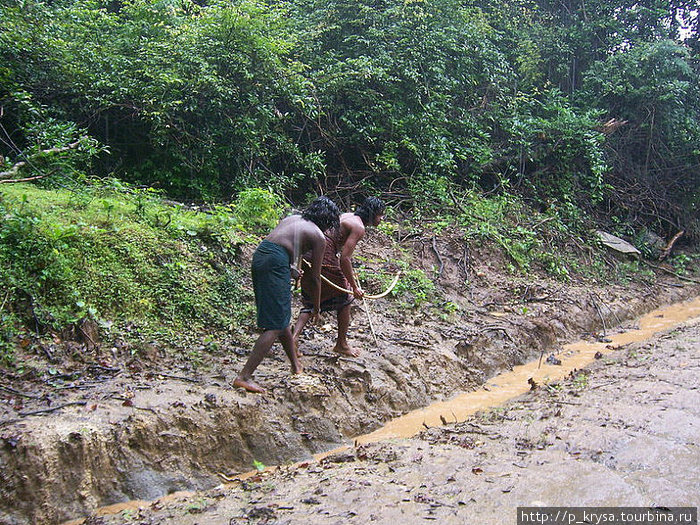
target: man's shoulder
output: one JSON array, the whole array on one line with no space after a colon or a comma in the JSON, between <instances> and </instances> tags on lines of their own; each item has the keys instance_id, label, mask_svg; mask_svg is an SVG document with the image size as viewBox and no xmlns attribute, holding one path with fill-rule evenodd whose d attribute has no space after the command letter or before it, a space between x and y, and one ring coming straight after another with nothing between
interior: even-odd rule
<instances>
[{"instance_id":1,"label":"man's shoulder","mask_svg":"<svg viewBox=\"0 0 700 525\"><path fill-rule=\"evenodd\" d=\"M285 237L294 238L319 237L323 238L323 234L316 224L311 221L306 220L298 215L293 215L283 219L272 233Z\"/></svg>"},{"instance_id":2,"label":"man's shoulder","mask_svg":"<svg viewBox=\"0 0 700 525\"><path fill-rule=\"evenodd\" d=\"M364 224L361 218L353 213L346 213L341 216L340 220L341 226L346 227L348 230L364 232L365 228Z\"/></svg>"}]
</instances>

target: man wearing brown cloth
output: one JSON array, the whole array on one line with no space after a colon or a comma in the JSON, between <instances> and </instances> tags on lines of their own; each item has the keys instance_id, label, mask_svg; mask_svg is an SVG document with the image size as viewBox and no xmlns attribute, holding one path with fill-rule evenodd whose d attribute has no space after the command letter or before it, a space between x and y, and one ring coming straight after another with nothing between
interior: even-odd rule
<instances>
[{"instance_id":1,"label":"man wearing brown cloth","mask_svg":"<svg viewBox=\"0 0 700 525\"><path fill-rule=\"evenodd\" d=\"M252 259L252 273L257 312L257 324L263 331L256 342L250 356L233 385L255 393L265 393L264 389L252 381L253 372L270 350L274 342L279 339L292 365L292 374L302 373L289 323L291 318L291 265L302 253L309 252L311 264L307 272L310 285L311 308L309 316L315 319L320 311L320 272L325 246L324 231L339 229L339 209L328 197L319 197L300 215L292 215L282 220L279 224L258 246Z\"/></svg>"},{"instance_id":2,"label":"man wearing brown cloth","mask_svg":"<svg viewBox=\"0 0 700 525\"><path fill-rule=\"evenodd\" d=\"M358 243L365 235L367 226L378 226L384 214L385 204L376 197L369 197L352 213L345 213L340 216L340 227L336 230L325 231L326 243L321 272L323 276L340 288L352 290L352 295L338 290L326 282L322 282L320 312L337 310L338 335L334 351L344 356L355 357L359 356L359 351L350 348L347 341L347 333L350 322L350 305L355 298L362 298L364 293L355 278L352 266L351 257ZM311 317L313 310L313 304L311 300L312 280L304 271L301 282L302 298L303 306L293 332L293 338L297 347L299 337L305 325ZM301 264L308 270L308 263Z\"/></svg>"}]
</instances>

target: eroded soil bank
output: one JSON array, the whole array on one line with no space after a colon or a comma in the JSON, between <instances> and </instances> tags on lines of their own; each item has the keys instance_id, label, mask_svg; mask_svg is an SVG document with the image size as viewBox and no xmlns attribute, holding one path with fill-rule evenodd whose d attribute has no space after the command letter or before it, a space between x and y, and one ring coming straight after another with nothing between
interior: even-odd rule
<instances>
[{"instance_id":1,"label":"eroded soil bank","mask_svg":"<svg viewBox=\"0 0 700 525\"><path fill-rule=\"evenodd\" d=\"M125 510L112 516L91 516L85 524L106 525L126 523L191 525L205 523L211 525L255 523L301 524L380 523L424 523L427 519L449 524L478 523L488 525L515 523L517 506L635 506L650 507L697 506L700 472L700 321L696 320L646 342L633 344L612 352L560 382L543 385L500 408L477 414L466 422L428 429L417 438L350 447L320 461L270 470L242 483L223 485L209 491L157 501L141 509Z\"/></svg>"},{"instance_id":2,"label":"eroded soil bank","mask_svg":"<svg viewBox=\"0 0 700 525\"><path fill-rule=\"evenodd\" d=\"M539 356L543 350L556 354L564 342L584 337L604 339L604 329L631 320L652 308L698 295L698 288L661 274L649 282L618 285L565 284L540 278L535 282L495 272L476 255L467 267L460 252L440 244L443 268L438 281L446 299L459 308L441 315L434 309L414 309L383 298L371 305L379 344L375 344L361 306L355 305L349 342L363 350L359 359L342 359L330 351L334 343L335 320L326 317L323 326L309 328L302 341L306 374L293 377L280 349L264 361L256 376L269 392L261 397L230 388L249 351L243 344L224 346L217 356L195 370L190 363L179 364L157 348L138 360L121 358L119 348L103 349L93 357L48 377L2 376L0 409L0 523L58 523L89 514L99 507L129 500L152 500L177 491L211 488L240 472L250 471L255 461L273 466L299 460L349 442L355 436L372 431L390 419L431 402L481 387L493 375ZM359 249L367 267L392 258L383 239L374 236ZM430 258L416 256L426 270L433 271Z\"/></svg>"}]
</instances>

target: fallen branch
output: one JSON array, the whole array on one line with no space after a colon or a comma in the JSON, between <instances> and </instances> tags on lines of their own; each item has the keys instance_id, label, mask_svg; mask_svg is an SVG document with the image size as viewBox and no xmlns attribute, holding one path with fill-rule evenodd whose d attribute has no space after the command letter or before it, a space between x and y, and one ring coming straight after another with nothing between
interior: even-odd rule
<instances>
[{"instance_id":1,"label":"fallen branch","mask_svg":"<svg viewBox=\"0 0 700 525\"><path fill-rule=\"evenodd\" d=\"M8 289L2 304L0 307L0 311L2 311L4 309L5 305L6 304L11 292L12 291Z\"/></svg>"},{"instance_id":2,"label":"fallen branch","mask_svg":"<svg viewBox=\"0 0 700 525\"><path fill-rule=\"evenodd\" d=\"M460 266L464 272L465 276L468 282L469 276L468 262L469 258L469 245L465 242L462 258L460 258L459 262Z\"/></svg>"},{"instance_id":3,"label":"fallen branch","mask_svg":"<svg viewBox=\"0 0 700 525\"><path fill-rule=\"evenodd\" d=\"M440 265L438 273L438 280L441 276L444 268L444 262L437 248L435 235L432 238L432 248L437 257L440 264Z\"/></svg>"},{"instance_id":4,"label":"fallen branch","mask_svg":"<svg viewBox=\"0 0 700 525\"><path fill-rule=\"evenodd\" d=\"M687 277L681 275L669 269L659 266L655 265L643 260L645 264L655 269L663 271L672 275L679 279L691 282L696 284L700 284L700 281Z\"/></svg>"},{"instance_id":5,"label":"fallen branch","mask_svg":"<svg viewBox=\"0 0 700 525\"><path fill-rule=\"evenodd\" d=\"M660 255L659 260L663 260L668 257L673 247L676 242L685 232L684 230L681 230L671 239Z\"/></svg>"},{"instance_id":6,"label":"fallen branch","mask_svg":"<svg viewBox=\"0 0 700 525\"><path fill-rule=\"evenodd\" d=\"M60 153L74 149L78 147L86 137L82 137L74 142L63 147L57 147L39 151L26 160L18 162L8 170L0 173L0 179L10 179L16 175L20 169L33 159L39 156L49 154ZM0 180L0 183L7 182L23 182L28 180L32 180L43 177L43 175L27 179L7 180Z\"/></svg>"},{"instance_id":7,"label":"fallen branch","mask_svg":"<svg viewBox=\"0 0 700 525\"><path fill-rule=\"evenodd\" d=\"M524 302L544 302L549 300L555 295L556 295L564 289L564 286L557 289L542 297L528 297L529 285L521 300Z\"/></svg>"},{"instance_id":8,"label":"fallen branch","mask_svg":"<svg viewBox=\"0 0 700 525\"><path fill-rule=\"evenodd\" d=\"M37 176L20 179L4 179L0 180L0 184L5 183L15 183L28 182L41 179L45 177L45 175L41 175Z\"/></svg>"},{"instance_id":9,"label":"fallen branch","mask_svg":"<svg viewBox=\"0 0 700 525\"><path fill-rule=\"evenodd\" d=\"M241 481L241 477L230 477L220 472L217 472L217 476L218 475L225 481L229 483L232 483L237 481Z\"/></svg>"},{"instance_id":10,"label":"fallen branch","mask_svg":"<svg viewBox=\"0 0 700 525\"><path fill-rule=\"evenodd\" d=\"M81 333L88 339L94 349L98 348L97 344L88 333L84 330L82 326L78 325L78 328Z\"/></svg>"},{"instance_id":11,"label":"fallen branch","mask_svg":"<svg viewBox=\"0 0 700 525\"><path fill-rule=\"evenodd\" d=\"M589 294L589 296L595 308L602 323L603 331L603 337L605 337L607 331L606 327L606 323L601 311L594 297L593 298L593 294Z\"/></svg>"},{"instance_id":12,"label":"fallen branch","mask_svg":"<svg viewBox=\"0 0 700 525\"><path fill-rule=\"evenodd\" d=\"M597 298L600 303L607 308L610 313L614 316L618 324L622 324L622 321L613 309L606 303L594 292L590 292L591 296Z\"/></svg>"},{"instance_id":13,"label":"fallen branch","mask_svg":"<svg viewBox=\"0 0 700 525\"><path fill-rule=\"evenodd\" d=\"M196 384L201 382L201 381L197 379L193 379L188 377L168 374L166 373L162 373L154 372L153 375L171 379L181 380L182 381L194 383Z\"/></svg>"},{"instance_id":14,"label":"fallen branch","mask_svg":"<svg viewBox=\"0 0 700 525\"><path fill-rule=\"evenodd\" d=\"M609 381L611 382L606 382L596 385L589 387L589 391L590 390L612 385L616 383L616 381Z\"/></svg>"},{"instance_id":15,"label":"fallen branch","mask_svg":"<svg viewBox=\"0 0 700 525\"><path fill-rule=\"evenodd\" d=\"M105 372L116 373L121 372L121 368L112 367L108 367L100 365L94 364L89 364L87 367L88 369L104 371Z\"/></svg>"},{"instance_id":16,"label":"fallen branch","mask_svg":"<svg viewBox=\"0 0 700 525\"><path fill-rule=\"evenodd\" d=\"M515 343L515 342L512 337L508 332L507 328L502 326L490 325L486 325L488 326L483 327L483 331L502 331L505 336L513 343Z\"/></svg>"},{"instance_id":17,"label":"fallen branch","mask_svg":"<svg viewBox=\"0 0 700 525\"><path fill-rule=\"evenodd\" d=\"M434 348L423 344L406 339L402 338L393 338L392 341L393 342L397 344L402 344L416 347L428 350L433 350Z\"/></svg>"},{"instance_id":18,"label":"fallen branch","mask_svg":"<svg viewBox=\"0 0 700 525\"><path fill-rule=\"evenodd\" d=\"M20 416L24 417L49 413L71 406L85 406L87 403L87 401L78 401L74 402L70 402L50 408L29 412L23 412L19 413Z\"/></svg>"},{"instance_id":19,"label":"fallen branch","mask_svg":"<svg viewBox=\"0 0 700 525\"><path fill-rule=\"evenodd\" d=\"M0 390L3 390L9 393L22 397L33 399L42 399L43 396L38 396L27 394L24 393L10 387L4 386L5 385L0 385Z\"/></svg>"}]
</instances>

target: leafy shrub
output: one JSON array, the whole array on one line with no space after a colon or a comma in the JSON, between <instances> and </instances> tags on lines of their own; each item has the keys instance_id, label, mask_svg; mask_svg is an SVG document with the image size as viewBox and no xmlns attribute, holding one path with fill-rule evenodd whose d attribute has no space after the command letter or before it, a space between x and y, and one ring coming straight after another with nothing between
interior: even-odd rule
<instances>
[{"instance_id":1,"label":"leafy shrub","mask_svg":"<svg viewBox=\"0 0 700 525\"><path fill-rule=\"evenodd\" d=\"M268 190L257 188L252 188L241 191L238 195L235 202L234 207L236 217L242 226L247 229L254 230L260 230L271 229L275 227L282 212L280 200L278 196Z\"/></svg>"},{"instance_id":2,"label":"leafy shrub","mask_svg":"<svg viewBox=\"0 0 700 525\"><path fill-rule=\"evenodd\" d=\"M397 261L402 273L397 283L393 289L390 295L398 299L402 305L414 308L419 307L437 300L437 289L434 282L427 276L423 270L412 267L404 261ZM363 283L371 283L373 287L377 287L376 294L388 287L396 275L394 274L382 271L369 271L363 268L359 268L358 275Z\"/></svg>"},{"instance_id":3,"label":"leafy shrub","mask_svg":"<svg viewBox=\"0 0 700 525\"><path fill-rule=\"evenodd\" d=\"M4 219L0 235L0 264L5 292L0 299L4 307L2 328L5 345L12 335L13 320L34 327L37 322L41 330L61 330L87 315L105 320L135 322L145 330L157 331L168 337L175 336L187 326L189 334L206 327L208 331L228 329L231 325L246 324L249 312L239 304L247 299L241 276L233 270L237 248L245 239L218 229L223 220L206 213L189 211L175 212L168 223L153 224L149 219L169 207L154 200L144 203L130 186L120 188L99 186L83 189L85 198L76 208L74 195L64 191L48 191L28 186L14 185L0 189L0 214Z\"/></svg>"}]
</instances>

